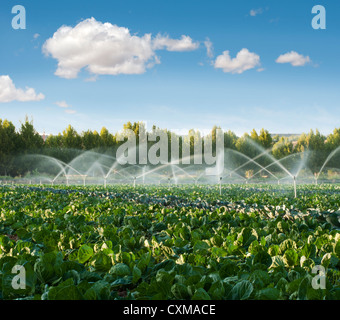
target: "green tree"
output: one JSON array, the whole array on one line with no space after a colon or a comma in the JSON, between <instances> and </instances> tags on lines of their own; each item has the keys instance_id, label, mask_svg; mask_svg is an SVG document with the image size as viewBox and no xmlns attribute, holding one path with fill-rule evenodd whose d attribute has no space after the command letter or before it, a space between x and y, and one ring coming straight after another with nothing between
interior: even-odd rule
<instances>
[{"instance_id":1,"label":"green tree","mask_svg":"<svg viewBox=\"0 0 340 320\"><path fill-rule=\"evenodd\" d=\"M266 150L267 149L271 148L273 144L273 140L268 130L266 130L262 128L258 137L258 143L263 146Z\"/></svg>"},{"instance_id":2,"label":"green tree","mask_svg":"<svg viewBox=\"0 0 340 320\"><path fill-rule=\"evenodd\" d=\"M33 157L27 155L32 155L41 154L43 149L44 141L40 135L35 129L33 125L33 121L29 121L27 116L25 122L21 124L21 127L19 131L18 140L18 153L16 157L16 162L18 173L24 175L25 173L36 169L36 161Z\"/></svg>"},{"instance_id":3,"label":"green tree","mask_svg":"<svg viewBox=\"0 0 340 320\"><path fill-rule=\"evenodd\" d=\"M81 138L75 129L70 125L63 131L63 147L68 148L77 149L81 149L82 145L81 144Z\"/></svg>"},{"instance_id":4,"label":"green tree","mask_svg":"<svg viewBox=\"0 0 340 320\"><path fill-rule=\"evenodd\" d=\"M101 144L105 149L110 148L114 146L115 144L115 137L110 133L109 132L107 128L103 127L101 130L100 135Z\"/></svg>"},{"instance_id":5,"label":"green tree","mask_svg":"<svg viewBox=\"0 0 340 320\"><path fill-rule=\"evenodd\" d=\"M14 157L17 150L18 144L18 136L16 132L15 127L12 122L9 122L6 118L3 122L0 118L0 175L6 175L4 176L11 175L15 174L14 161Z\"/></svg>"},{"instance_id":6,"label":"green tree","mask_svg":"<svg viewBox=\"0 0 340 320\"><path fill-rule=\"evenodd\" d=\"M250 135L247 133L246 133L241 137L238 139L235 145L237 150L238 151L246 156L251 158L255 157L258 153L258 152L254 146L251 142L251 140L254 140L255 136L254 132L252 132L252 136L248 136ZM253 130L254 131L256 132L257 131Z\"/></svg>"},{"instance_id":7,"label":"green tree","mask_svg":"<svg viewBox=\"0 0 340 320\"><path fill-rule=\"evenodd\" d=\"M102 144L101 138L97 131L86 130L88 131L84 132L83 132L81 137L82 139L82 148L85 150L90 150L99 148Z\"/></svg>"},{"instance_id":8,"label":"green tree","mask_svg":"<svg viewBox=\"0 0 340 320\"><path fill-rule=\"evenodd\" d=\"M327 136L326 145L326 149L330 152L340 147L340 128L336 128L331 134Z\"/></svg>"},{"instance_id":9,"label":"green tree","mask_svg":"<svg viewBox=\"0 0 340 320\"><path fill-rule=\"evenodd\" d=\"M67 157L64 156L66 151L64 147L63 146L63 137L61 133L57 134L59 135L50 135L46 138L44 146L44 153L45 155L53 157L63 161L67 161Z\"/></svg>"},{"instance_id":10,"label":"green tree","mask_svg":"<svg viewBox=\"0 0 340 320\"><path fill-rule=\"evenodd\" d=\"M281 137L273 146L272 151L273 156L277 159L281 159L293 153L293 144L289 139L285 137Z\"/></svg>"},{"instance_id":11,"label":"green tree","mask_svg":"<svg viewBox=\"0 0 340 320\"><path fill-rule=\"evenodd\" d=\"M238 137L237 137L235 133L230 130L226 131L228 132L224 132L224 146L225 148L234 149L234 150L236 149L236 145Z\"/></svg>"},{"instance_id":12,"label":"green tree","mask_svg":"<svg viewBox=\"0 0 340 320\"><path fill-rule=\"evenodd\" d=\"M316 129L315 133L311 129L308 135L302 134L299 138L296 147L296 152L301 152L308 151L308 165L310 169L314 174L318 173L327 157L326 143L325 145L326 138Z\"/></svg>"},{"instance_id":13,"label":"green tree","mask_svg":"<svg viewBox=\"0 0 340 320\"><path fill-rule=\"evenodd\" d=\"M43 139L38 132L34 129L33 122L34 121L28 121L28 119L26 116L25 122L21 124L21 127L19 133L19 148L20 152L26 154L26 153L37 152L41 152L44 143Z\"/></svg>"}]
</instances>

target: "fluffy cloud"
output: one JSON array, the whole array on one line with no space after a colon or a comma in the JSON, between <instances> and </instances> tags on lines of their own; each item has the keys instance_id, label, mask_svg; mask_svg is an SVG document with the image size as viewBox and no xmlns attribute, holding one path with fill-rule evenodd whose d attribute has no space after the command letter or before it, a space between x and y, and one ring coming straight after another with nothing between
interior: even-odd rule
<instances>
[{"instance_id":1,"label":"fluffy cloud","mask_svg":"<svg viewBox=\"0 0 340 320\"><path fill-rule=\"evenodd\" d=\"M207 52L207 56L210 58L212 58L214 54L213 53L213 45L209 38L207 38L204 42L204 44L206 48Z\"/></svg>"},{"instance_id":2,"label":"fluffy cloud","mask_svg":"<svg viewBox=\"0 0 340 320\"><path fill-rule=\"evenodd\" d=\"M1 76L0 77L0 103L2 103L14 101L26 102L27 101L39 101L45 98L45 97L42 93L36 94L35 89L26 87L25 90L16 88L11 78L7 75L3 75Z\"/></svg>"},{"instance_id":3,"label":"fluffy cloud","mask_svg":"<svg viewBox=\"0 0 340 320\"><path fill-rule=\"evenodd\" d=\"M218 56L215 61L214 66L216 68L221 68L225 72L236 74L240 74L247 70L254 68L260 65L260 58L257 54L249 52L249 49L244 48L239 52L237 53L236 57L232 59L229 54L229 51L224 51L223 54Z\"/></svg>"},{"instance_id":4,"label":"fluffy cloud","mask_svg":"<svg viewBox=\"0 0 340 320\"><path fill-rule=\"evenodd\" d=\"M76 112L77 111L70 109L65 110L66 113L71 114L75 114Z\"/></svg>"},{"instance_id":5,"label":"fluffy cloud","mask_svg":"<svg viewBox=\"0 0 340 320\"><path fill-rule=\"evenodd\" d=\"M54 103L61 108L62 108L66 109L63 111L68 114L75 114L76 112L75 110L71 109L69 109L73 107L66 102L67 101L61 100L63 101L58 101Z\"/></svg>"},{"instance_id":6,"label":"fluffy cloud","mask_svg":"<svg viewBox=\"0 0 340 320\"><path fill-rule=\"evenodd\" d=\"M309 57L310 56L304 56L294 51L292 51L285 54L279 56L276 61L278 63L289 63L293 66L303 66L311 61Z\"/></svg>"},{"instance_id":7,"label":"fluffy cloud","mask_svg":"<svg viewBox=\"0 0 340 320\"><path fill-rule=\"evenodd\" d=\"M59 101L55 102L56 105L62 108L66 108L71 107L65 102L67 101Z\"/></svg>"},{"instance_id":8,"label":"fluffy cloud","mask_svg":"<svg viewBox=\"0 0 340 320\"><path fill-rule=\"evenodd\" d=\"M43 50L46 55L50 55L58 61L58 67L55 73L58 76L65 78L76 78L81 69L86 68L91 74L98 75L139 74L143 73L149 68L160 62L155 52L156 50L165 49L169 51L188 51L198 49L199 43L194 43L190 37L184 35L178 40L158 35L153 39L149 33L142 36L131 35L129 29L108 23L102 23L92 18L81 22L74 27L63 26L54 33L53 37L48 39L43 46Z\"/></svg>"},{"instance_id":9,"label":"fluffy cloud","mask_svg":"<svg viewBox=\"0 0 340 320\"><path fill-rule=\"evenodd\" d=\"M177 52L186 51L190 51L195 50L199 47L199 43L195 43L189 36L182 35L181 39L172 39L167 36L165 36L157 35L155 39L153 41L153 48L156 50L162 49L166 49L168 51L179 51Z\"/></svg>"},{"instance_id":10,"label":"fluffy cloud","mask_svg":"<svg viewBox=\"0 0 340 320\"><path fill-rule=\"evenodd\" d=\"M250 11L250 15L253 16L257 16L255 15L261 14L263 13L263 9L261 8L257 8L259 9L253 9Z\"/></svg>"}]
</instances>

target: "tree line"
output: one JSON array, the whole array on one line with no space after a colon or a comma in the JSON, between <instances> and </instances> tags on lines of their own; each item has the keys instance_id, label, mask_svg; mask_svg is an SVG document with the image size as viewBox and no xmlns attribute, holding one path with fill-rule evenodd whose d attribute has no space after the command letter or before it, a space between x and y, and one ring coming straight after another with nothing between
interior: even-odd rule
<instances>
[{"instance_id":1,"label":"tree line","mask_svg":"<svg viewBox=\"0 0 340 320\"><path fill-rule=\"evenodd\" d=\"M70 124L62 133L47 136L45 140L35 129L33 123L26 117L25 121L21 123L21 127L17 130L11 121L0 119L0 176L22 176L34 168L34 163L23 156L30 154L39 154L53 157L67 163L83 152L91 150L114 156L117 149L123 142L118 140L119 133L110 133L108 129L103 127L100 132L88 130L78 133ZM340 146L340 128L336 128L331 134L324 136L316 129L296 137L272 136L267 130L261 129L259 133L255 129L239 137L231 130L224 132L224 147L233 150L235 154L232 160L236 166L243 162L242 157L236 156L238 153L250 158L258 157L262 150L271 150L270 154L276 159L282 159L308 150L308 166L313 173L317 172L330 154ZM134 123L129 122L123 125L123 130L129 129L133 131L138 139L140 130L146 130L144 124L140 122ZM190 129L189 136L190 149L193 154L195 138L201 138L201 132ZM216 131L218 127L214 126L211 131L213 146L216 141ZM264 165L270 164L268 158L261 157L256 161ZM166 129L162 129L152 126L153 131L161 130L166 132L171 141L171 132ZM256 148L252 142L261 147ZM179 137L180 143L184 137ZM155 142L148 142L149 146ZM169 148L169 158L171 152Z\"/></svg>"}]
</instances>

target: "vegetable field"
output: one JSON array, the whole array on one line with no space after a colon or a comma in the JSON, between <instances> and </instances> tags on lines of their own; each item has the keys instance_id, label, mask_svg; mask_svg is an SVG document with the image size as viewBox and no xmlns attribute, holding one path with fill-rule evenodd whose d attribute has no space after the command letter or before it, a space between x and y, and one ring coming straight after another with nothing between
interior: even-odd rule
<instances>
[{"instance_id":1,"label":"vegetable field","mask_svg":"<svg viewBox=\"0 0 340 320\"><path fill-rule=\"evenodd\" d=\"M75 299L121 300L177 299L194 300L264 300L293 300L340 299L340 187L335 185L299 186L296 200L291 186L247 185L223 185L221 197L217 186L136 186L122 186L107 187L74 187L56 186L52 188L41 187L0 186L0 299L70 300ZM17 278L14 266L23 266L25 273L24 287ZM325 270L325 277L318 271Z\"/></svg>"}]
</instances>

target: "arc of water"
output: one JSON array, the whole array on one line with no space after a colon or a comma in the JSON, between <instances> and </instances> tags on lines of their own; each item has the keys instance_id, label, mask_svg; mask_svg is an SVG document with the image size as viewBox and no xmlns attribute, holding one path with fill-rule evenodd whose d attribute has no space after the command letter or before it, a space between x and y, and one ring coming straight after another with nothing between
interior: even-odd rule
<instances>
[{"instance_id":1,"label":"arc of water","mask_svg":"<svg viewBox=\"0 0 340 320\"><path fill-rule=\"evenodd\" d=\"M160 166L155 168L148 171L143 174L137 176L137 179L142 177L144 174L145 176L157 171L158 171L167 167L170 166L170 163L165 163L167 164L164 164Z\"/></svg>"},{"instance_id":2,"label":"arc of water","mask_svg":"<svg viewBox=\"0 0 340 320\"><path fill-rule=\"evenodd\" d=\"M190 175L188 172L183 169L179 167L177 166L179 165L173 164L178 168L184 170L184 173L190 176L190 178L191 178L196 182L198 181L200 177L201 177L205 174L205 170L202 170L197 176L197 173L194 177L194 175ZM186 167L187 170L194 168L197 165L188 165L190 166Z\"/></svg>"},{"instance_id":3,"label":"arc of water","mask_svg":"<svg viewBox=\"0 0 340 320\"><path fill-rule=\"evenodd\" d=\"M94 162L91 166L86 172L86 173L84 174L89 175L90 171L95 168L98 168L100 171L103 177L105 176L105 173L104 173L102 165L98 163L98 161Z\"/></svg>"},{"instance_id":4,"label":"arc of water","mask_svg":"<svg viewBox=\"0 0 340 320\"><path fill-rule=\"evenodd\" d=\"M276 159L271 155L268 153L271 152L272 148L267 149L267 150L260 146L256 143L250 139L248 139L249 143L251 144L257 149L261 152L262 152L261 154L253 158L253 159L257 159L265 155L266 156L275 163L276 162L277 162L277 159ZM293 175L279 162L277 163L279 167L286 172L289 176L293 178Z\"/></svg>"},{"instance_id":5,"label":"arc of water","mask_svg":"<svg viewBox=\"0 0 340 320\"><path fill-rule=\"evenodd\" d=\"M228 176L230 176L230 178L233 174L237 176L241 179L246 181L247 179L242 176L236 172L234 172L230 169L226 169L230 172L226 172L228 173L222 177L224 178Z\"/></svg>"},{"instance_id":6,"label":"arc of water","mask_svg":"<svg viewBox=\"0 0 340 320\"><path fill-rule=\"evenodd\" d=\"M299 152L301 153L292 154L280 159L278 159L278 162L281 162L290 158L294 157L298 155L304 154L304 152ZM301 161L302 165L300 164L298 171L299 172L295 175L298 176L298 174L302 168L302 166L304 163L305 162ZM267 169L272 166L276 164L274 162L264 167ZM254 173L252 178L259 174L262 170L261 168L260 170L258 170L255 174ZM280 180L282 179L278 179L278 181Z\"/></svg>"},{"instance_id":7,"label":"arc of water","mask_svg":"<svg viewBox=\"0 0 340 320\"><path fill-rule=\"evenodd\" d=\"M241 156L246 158L248 161L232 171L231 173L235 173L238 170L250 163L254 163L256 165L260 167L271 175L275 178L278 179L274 174L264 167L254 160L260 156L254 157L256 158L251 158L235 150L232 150L232 151Z\"/></svg>"},{"instance_id":8,"label":"arc of water","mask_svg":"<svg viewBox=\"0 0 340 320\"><path fill-rule=\"evenodd\" d=\"M82 176L84 175L72 167L68 164L66 163L62 163L66 166L64 167L67 167L75 171L78 175ZM59 177L62 172L61 172L52 180L54 181ZM67 176L67 174L65 170L64 171L65 176Z\"/></svg>"},{"instance_id":9,"label":"arc of water","mask_svg":"<svg viewBox=\"0 0 340 320\"><path fill-rule=\"evenodd\" d=\"M334 157L336 153L340 151L340 147L337 147L336 149L332 151L326 159L320 170L317 175L317 179L318 179L323 170L327 164L333 157L333 155Z\"/></svg>"},{"instance_id":10,"label":"arc of water","mask_svg":"<svg viewBox=\"0 0 340 320\"><path fill-rule=\"evenodd\" d=\"M178 165L173 165L175 168L181 172L182 172L191 179L195 181L195 177L194 177L188 173L183 169L177 166Z\"/></svg>"},{"instance_id":11,"label":"arc of water","mask_svg":"<svg viewBox=\"0 0 340 320\"><path fill-rule=\"evenodd\" d=\"M65 166L65 163L60 160L57 159L49 156L43 155L27 155L27 157L32 157L45 158L57 164L57 165L61 170L59 171L64 172L65 172L65 167L64 169L63 163Z\"/></svg>"},{"instance_id":12,"label":"arc of water","mask_svg":"<svg viewBox=\"0 0 340 320\"><path fill-rule=\"evenodd\" d=\"M112 172L112 171L116 169L116 168L119 164L118 160L117 162L116 160L114 163L109 169L105 177L106 179ZM126 167L128 168L124 168L119 171L126 170L130 167ZM133 166L140 167L142 166L136 165Z\"/></svg>"}]
</instances>

